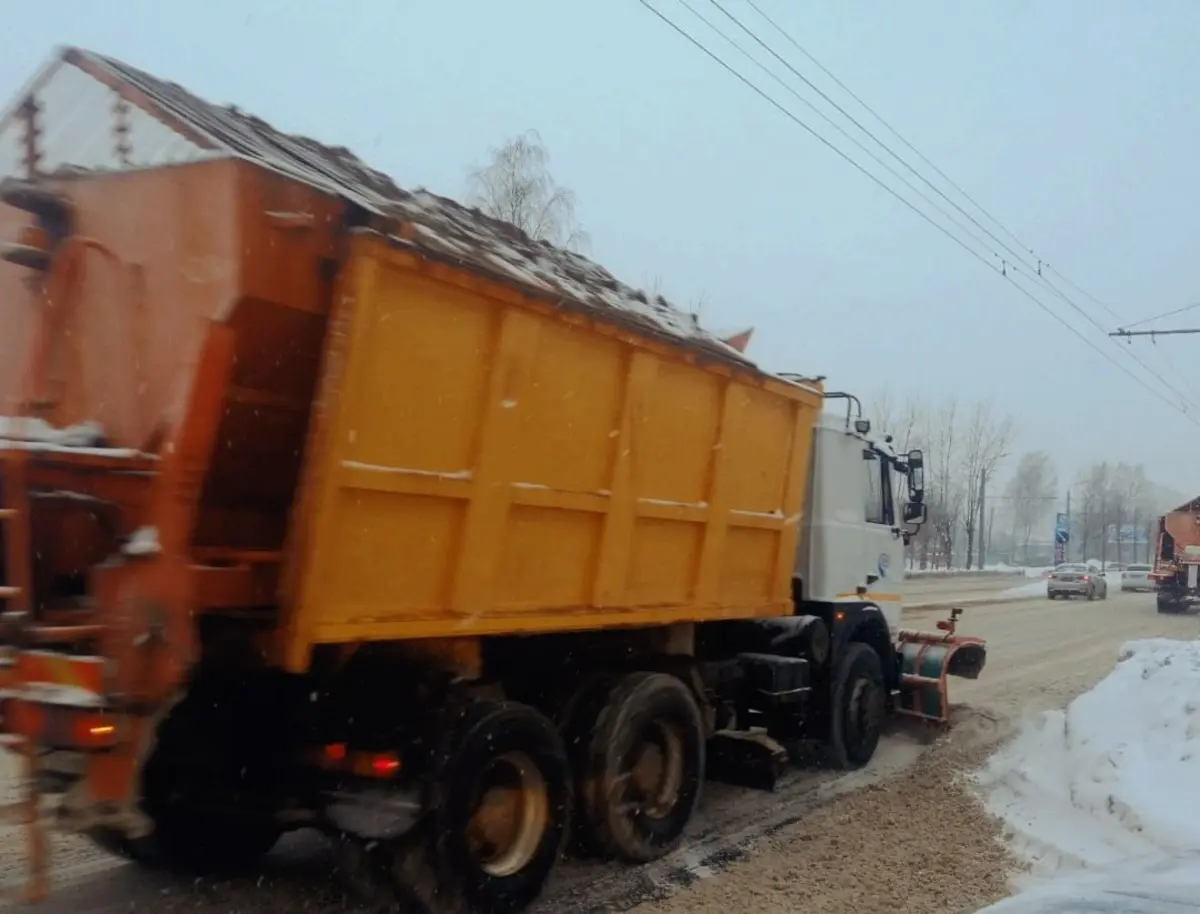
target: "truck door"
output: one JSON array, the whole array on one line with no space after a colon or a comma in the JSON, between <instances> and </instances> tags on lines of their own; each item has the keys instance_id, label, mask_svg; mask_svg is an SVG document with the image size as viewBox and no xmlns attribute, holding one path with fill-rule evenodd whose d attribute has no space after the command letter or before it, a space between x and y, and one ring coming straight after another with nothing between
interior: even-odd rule
<instances>
[{"instance_id":1,"label":"truck door","mask_svg":"<svg viewBox=\"0 0 1200 914\"><path fill-rule=\"evenodd\" d=\"M903 541L899 534L894 485L890 462L871 447L863 448L862 472L866 475L865 496L865 524L863 538L865 581L870 598L879 605L893 628L897 627L901 608L901 591L904 575L903 558Z\"/></svg>"}]
</instances>

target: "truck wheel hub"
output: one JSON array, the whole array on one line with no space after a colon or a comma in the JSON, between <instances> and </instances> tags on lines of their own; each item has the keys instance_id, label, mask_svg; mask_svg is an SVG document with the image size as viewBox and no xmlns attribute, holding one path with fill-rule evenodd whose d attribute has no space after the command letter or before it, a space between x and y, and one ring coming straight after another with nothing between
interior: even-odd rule
<instances>
[{"instance_id":1,"label":"truck wheel hub","mask_svg":"<svg viewBox=\"0 0 1200 914\"><path fill-rule=\"evenodd\" d=\"M515 752L499 756L485 769L481 783L479 802L469 824L468 835L470 849L484 871L492 877L503 878L521 871L535 856L549 823L549 810L546 784L536 765L523 753Z\"/></svg>"},{"instance_id":2,"label":"truck wheel hub","mask_svg":"<svg viewBox=\"0 0 1200 914\"><path fill-rule=\"evenodd\" d=\"M650 817L660 819L666 817L677 804L683 780L684 767L682 739L677 729L663 722L655 722L636 752L630 772L630 782L636 796L643 800L638 805L641 813Z\"/></svg>"}]
</instances>

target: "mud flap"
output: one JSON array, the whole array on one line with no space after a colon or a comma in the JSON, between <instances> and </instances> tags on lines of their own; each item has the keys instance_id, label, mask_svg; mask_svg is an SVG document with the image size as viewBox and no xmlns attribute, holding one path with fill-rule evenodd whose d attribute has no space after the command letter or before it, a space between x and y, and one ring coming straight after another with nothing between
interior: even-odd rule
<instances>
[{"instance_id":1,"label":"mud flap","mask_svg":"<svg viewBox=\"0 0 1200 914\"><path fill-rule=\"evenodd\" d=\"M904 630L899 633L900 691L896 709L899 713L943 724L949 720L949 702L947 680L949 676L977 679L986 662L986 645L982 638L937 632L923 632Z\"/></svg>"}]
</instances>

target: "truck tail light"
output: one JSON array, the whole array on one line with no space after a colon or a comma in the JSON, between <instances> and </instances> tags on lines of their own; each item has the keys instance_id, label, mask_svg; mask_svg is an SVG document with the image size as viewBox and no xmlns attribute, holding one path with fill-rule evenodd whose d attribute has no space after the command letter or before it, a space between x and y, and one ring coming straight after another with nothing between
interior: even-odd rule
<instances>
[{"instance_id":1,"label":"truck tail light","mask_svg":"<svg viewBox=\"0 0 1200 914\"><path fill-rule=\"evenodd\" d=\"M320 764L326 770L343 771L359 777L379 779L391 778L399 774L402 768L402 759L392 752L363 752L350 750L344 743L335 743L322 746Z\"/></svg>"},{"instance_id":2,"label":"truck tail light","mask_svg":"<svg viewBox=\"0 0 1200 914\"><path fill-rule=\"evenodd\" d=\"M89 715L79 719L76 723L74 738L75 745L84 749L95 749L108 748L116 742L117 728L115 724L111 719L97 715Z\"/></svg>"}]
</instances>

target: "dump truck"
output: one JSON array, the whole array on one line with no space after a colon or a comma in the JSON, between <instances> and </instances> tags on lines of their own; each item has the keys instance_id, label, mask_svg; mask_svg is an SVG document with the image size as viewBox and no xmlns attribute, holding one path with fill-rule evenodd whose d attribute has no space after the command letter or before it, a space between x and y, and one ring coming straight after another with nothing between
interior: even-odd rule
<instances>
[{"instance_id":1,"label":"dump truck","mask_svg":"<svg viewBox=\"0 0 1200 914\"><path fill-rule=\"evenodd\" d=\"M749 767L777 776L794 746L812 746L842 769L869 763L889 712L945 723L948 675L977 677L986 659L983 640L954 633L954 616L931 633L902 628L904 545L925 519L923 453L897 454L850 395L825 391L819 379L768 374L674 306L624 285L596 264L441 196L403 190L346 151L290 135L102 55L70 47L59 52L0 123L0 149L21 151L0 182L0 394L8 412L0 424L0 652L0 730L24 766L31 864L28 897L46 895L45 817L143 865L206 873L253 865L291 828L329 833L353 885L455 910L517 912L537 899L571 832L585 852L635 863L657 859L679 845L709 770Z\"/></svg>"},{"instance_id":2,"label":"dump truck","mask_svg":"<svg viewBox=\"0 0 1200 914\"><path fill-rule=\"evenodd\" d=\"M1156 587L1158 613L1176 614L1188 611L1189 607L1200 602L1200 496L1159 517L1157 545L1153 568L1148 577Z\"/></svg>"}]
</instances>

